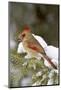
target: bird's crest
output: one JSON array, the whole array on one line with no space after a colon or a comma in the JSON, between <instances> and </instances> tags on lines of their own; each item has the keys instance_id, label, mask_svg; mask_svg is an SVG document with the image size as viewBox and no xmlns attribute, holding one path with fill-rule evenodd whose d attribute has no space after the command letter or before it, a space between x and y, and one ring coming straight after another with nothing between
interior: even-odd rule
<instances>
[{"instance_id":1,"label":"bird's crest","mask_svg":"<svg viewBox=\"0 0 61 90\"><path fill-rule=\"evenodd\" d=\"M30 28L26 25L26 27L25 25L23 31L26 32L30 32Z\"/></svg>"}]
</instances>

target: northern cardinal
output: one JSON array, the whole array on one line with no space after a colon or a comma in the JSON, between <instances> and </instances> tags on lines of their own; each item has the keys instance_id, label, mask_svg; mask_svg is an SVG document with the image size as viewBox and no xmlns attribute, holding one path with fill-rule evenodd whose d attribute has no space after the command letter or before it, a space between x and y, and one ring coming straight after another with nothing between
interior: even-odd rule
<instances>
[{"instance_id":1,"label":"northern cardinal","mask_svg":"<svg viewBox=\"0 0 61 90\"><path fill-rule=\"evenodd\" d=\"M48 57L45 52L44 48L43 48L41 44L40 46L40 44L34 37L31 32L30 28L29 27L25 27L22 33L21 34L20 32L19 39L22 43L24 48L27 53L28 54L29 54L33 57L37 56L38 53L40 53L40 54L44 59L48 61L51 66L56 69L57 69L57 66L50 60L52 59Z\"/></svg>"},{"instance_id":2,"label":"northern cardinal","mask_svg":"<svg viewBox=\"0 0 61 90\"><path fill-rule=\"evenodd\" d=\"M38 35L36 35L32 33L32 37L33 35L34 37L40 44L41 45L43 46L44 50L48 51L47 50L46 47L48 46L44 39L40 36ZM26 53L26 52L23 46L22 42L19 42L18 46L17 53ZM38 59L38 58L37 57L37 59Z\"/></svg>"}]
</instances>

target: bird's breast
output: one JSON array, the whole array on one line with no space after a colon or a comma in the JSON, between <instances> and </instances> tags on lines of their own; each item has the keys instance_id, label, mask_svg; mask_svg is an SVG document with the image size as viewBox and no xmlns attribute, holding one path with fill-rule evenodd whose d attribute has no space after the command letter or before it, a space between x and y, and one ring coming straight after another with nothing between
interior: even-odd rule
<instances>
[{"instance_id":1,"label":"bird's breast","mask_svg":"<svg viewBox=\"0 0 61 90\"><path fill-rule=\"evenodd\" d=\"M39 53L34 50L28 47L28 44L25 40L23 43L23 46L26 52L31 54L33 56L37 55Z\"/></svg>"}]
</instances>

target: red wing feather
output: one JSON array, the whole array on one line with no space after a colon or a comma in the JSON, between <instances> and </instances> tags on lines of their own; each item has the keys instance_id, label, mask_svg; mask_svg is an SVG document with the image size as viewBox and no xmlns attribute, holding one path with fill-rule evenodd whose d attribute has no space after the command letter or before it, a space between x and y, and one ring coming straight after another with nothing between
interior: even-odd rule
<instances>
[{"instance_id":1,"label":"red wing feather","mask_svg":"<svg viewBox=\"0 0 61 90\"><path fill-rule=\"evenodd\" d=\"M29 43L28 46L29 48L38 52L39 52L39 48L36 47L36 45Z\"/></svg>"}]
</instances>

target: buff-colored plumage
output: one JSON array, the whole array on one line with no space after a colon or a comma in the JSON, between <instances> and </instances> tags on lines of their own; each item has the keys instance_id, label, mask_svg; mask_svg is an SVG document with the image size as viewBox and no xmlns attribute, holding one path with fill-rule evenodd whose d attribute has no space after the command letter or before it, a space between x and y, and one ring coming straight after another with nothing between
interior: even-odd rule
<instances>
[{"instance_id":1,"label":"buff-colored plumage","mask_svg":"<svg viewBox=\"0 0 61 90\"><path fill-rule=\"evenodd\" d=\"M38 56L37 55L39 52L43 57L44 58L56 69L58 68L53 64L51 60L45 53L44 49L34 37L31 32L29 28L25 28L21 34L20 33L19 37L21 40L23 44L23 46L25 50L27 53L28 54L32 55L32 57Z\"/></svg>"},{"instance_id":2,"label":"buff-colored plumage","mask_svg":"<svg viewBox=\"0 0 61 90\"><path fill-rule=\"evenodd\" d=\"M23 40L23 45L27 53L31 53L32 55L36 55L38 53L45 53L43 48L39 43L32 35L32 34L28 32Z\"/></svg>"}]
</instances>

